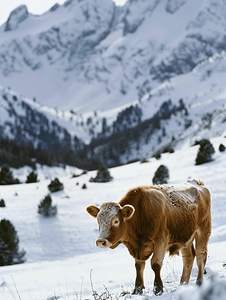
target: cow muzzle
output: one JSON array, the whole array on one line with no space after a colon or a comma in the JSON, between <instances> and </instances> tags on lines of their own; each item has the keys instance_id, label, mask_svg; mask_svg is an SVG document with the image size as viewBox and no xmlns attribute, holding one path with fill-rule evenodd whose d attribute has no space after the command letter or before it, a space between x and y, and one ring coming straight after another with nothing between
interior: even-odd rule
<instances>
[{"instance_id":1,"label":"cow muzzle","mask_svg":"<svg viewBox=\"0 0 226 300\"><path fill-rule=\"evenodd\" d=\"M103 248L107 248L113 245L112 244L111 242L110 242L106 239L97 239L96 242L97 247Z\"/></svg>"}]
</instances>

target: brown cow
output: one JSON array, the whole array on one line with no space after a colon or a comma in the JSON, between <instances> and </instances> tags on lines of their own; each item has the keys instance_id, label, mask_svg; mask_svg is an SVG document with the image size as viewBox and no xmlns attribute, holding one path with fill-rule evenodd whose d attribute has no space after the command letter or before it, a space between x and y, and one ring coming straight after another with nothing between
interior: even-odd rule
<instances>
[{"instance_id":1,"label":"brown cow","mask_svg":"<svg viewBox=\"0 0 226 300\"><path fill-rule=\"evenodd\" d=\"M179 254L180 249L183 259L183 270L181 280L181 284L187 284L189 281L194 259L196 255L198 269L197 284L201 284L207 257L207 245L211 231L211 216L210 211L211 199L209 190L204 186L203 182L195 180L190 180L185 183L178 185L159 185L139 187L130 190L119 203L111 202L103 203L99 208L93 205L88 206L86 209L89 214L97 219L99 224L99 237L96 241L97 247L115 249L121 242L127 247L129 252L135 259L136 275L135 288L132 294L142 294L144 288L143 275L146 260L152 255L151 262L151 266L155 274L154 285L154 291L157 296L163 293L163 285L160 274L165 254L168 250L170 255ZM196 247L194 248L193 244L194 238Z\"/></svg>"}]
</instances>

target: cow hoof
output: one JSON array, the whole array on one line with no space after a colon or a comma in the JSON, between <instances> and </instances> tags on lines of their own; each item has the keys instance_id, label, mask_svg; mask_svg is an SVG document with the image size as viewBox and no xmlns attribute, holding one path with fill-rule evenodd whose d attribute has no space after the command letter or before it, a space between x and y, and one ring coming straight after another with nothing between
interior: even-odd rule
<instances>
[{"instance_id":1,"label":"cow hoof","mask_svg":"<svg viewBox=\"0 0 226 300\"><path fill-rule=\"evenodd\" d=\"M163 291L163 287L161 286L154 286L154 290L153 290L155 295L157 296L162 295Z\"/></svg>"},{"instance_id":2,"label":"cow hoof","mask_svg":"<svg viewBox=\"0 0 226 300\"><path fill-rule=\"evenodd\" d=\"M133 295L142 295L143 294L143 290L144 288L140 286L136 286L133 291L132 294Z\"/></svg>"},{"instance_id":3,"label":"cow hoof","mask_svg":"<svg viewBox=\"0 0 226 300\"><path fill-rule=\"evenodd\" d=\"M196 284L196 285L200 286L202 284L203 280L204 279L201 278L197 279Z\"/></svg>"}]
</instances>

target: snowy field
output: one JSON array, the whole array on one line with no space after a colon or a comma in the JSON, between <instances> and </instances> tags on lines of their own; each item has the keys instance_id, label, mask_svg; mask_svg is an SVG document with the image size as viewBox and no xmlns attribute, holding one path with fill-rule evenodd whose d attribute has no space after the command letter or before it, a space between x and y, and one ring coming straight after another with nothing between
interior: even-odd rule
<instances>
[{"instance_id":1,"label":"snowy field","mask_svg":"<svg viewBox=\"0 0 226 300\"><path fill-rule=\"evenodd\" d=\"M202 287L196 287L195 282L197 274L197 268L195 263L189 285L181 288L179 284L182 271L182 261L181 256L165 257L162 272L162 277L164 285L164 295L158 296L158 300L194 300L203 299L201 295L209 288L209 300L218 299L226 299L226 270L223 264L226 260L226 151L222 153L218 150L220 143L226 144L226 131L222 136L211 140L215 148L214 161L195 167L195 160L199 146L190 147L179 150L172 154L167 153L162 155L161 159L150 158L148 163L140 164L139 162L115 168L109 170L114 179L111 183L89 183L90 177L95 177L96 172L91 172L76 178L71 178L72 173L80 174L82 171L71 168L62 169L58 168L38 168L38 175L40 182L32 184L25 184L9 186L0 186L0 198L5 200L6 208L0 208L0 219L6 218L10 220L16 228L20 241L20 248L25 250L27 254L27 260L25 264L4 267L0 267L0 300L64 300L78 300L93 299L91 285L100 297L96 300L118 299L121 292L132 292L135 277L134 260L123 245L113 250L98 249L95 245L95 241L98 235L98 227L95 219L91 218L85 211L85 207L91 204L99 205L105 201L119 201L129 189L139 185L151 185L154 174L159 165L164 164L169 168L170 176L169 184L180 183L192 178L201 179L210 190L212 197L212 233L209 244L207 267L207 273ZM39 203L48 193L47 185L57 176L65 187L63 191L52 194L53 205L57 204L58 212L56 217L44 218L37 214L37 207ZM123 298L130 299L156 299L157 296L153 295L153 273L148 260L145 271L145 292L143 296L132 296L128 294ZM14 171L14 176L24 181L29 171L29 167ZM211 287L210 280L214 281L215 291ZM87 189L80 188L86 183ZM90 280L90 274L92 279L92 286ZM217 275L212 278L213 273Z\"/></svg>"}]
</instances>

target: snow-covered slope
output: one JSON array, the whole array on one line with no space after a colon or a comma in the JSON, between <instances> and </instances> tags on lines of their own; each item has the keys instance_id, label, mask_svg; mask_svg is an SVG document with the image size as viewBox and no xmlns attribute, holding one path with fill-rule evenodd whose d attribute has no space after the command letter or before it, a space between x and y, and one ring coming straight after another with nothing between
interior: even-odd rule
<instances>
[{"instance_id":1,"label":"snow-covered slope","mask_svg":"<svg viewBox=\"0 0 226 300\"><path fill-rule=\"evenodd\" d=\"M32 144L36 149L40 145L42 149L55 151L60 148L67 147L76 150L83 148L83 141L78 139L71 119L66 121L62 118L58 118L58 112L53 109L44 109L41 105L14 92L8 89L5 89L0 86L0 133L1 137L8 138L12 140L16 140L18 144L24 143L27 144Z\"/></svg>"},{"instance_id":2,"label":"snow-covered slope","mask_svg":"<svg viewBox=\"0 0 226 300\"><path fill-rule=\"evenodd\" d=\"M83 114L79 114L72 110L68 111L49 107L40 103L35 99L31 100L7 88L0 87L1 93L1 122L2 134L6 135L12 139L18 139L18 130L20 126L23 138L34 142L34 144L42 143L45 149L47 140L40 140L37 131L37 127L43 127L45 123L47 127L43 129L47 135L48 124L54 124L65 129L55 130L57 135L66 142L68 134L70 135L71 145L77 147L83 146L76 137L88 145L89 156L101 157L104 163L111 165L119 165L135 159L139 159L156 152L156 146L158 151L174 138L173 148L180 147L185 143L190 145L198 138L219 136L226 129L225 112L226 94L224 76L226 69L226 56L224 50L203 61L194 68L191 72L171 78L143 95L140 100L133 101L125 105L119 106L115 109L92 111ZM44 123L39 121L40 117L46 119ZM32 123L32 115L37 115ZM123 140L126 134L127 143Z\"/></svg>"},{"instance_id":3,"label":"snow-covered slope","mask_svg":"<svg viewBox=\"0 0 226 300\"><path fill-rule=\"evenodd\" d=\"M21 6L11 13L7 22L0 27L0 82L6 88L0 87L2 95L9 94L7 107L5 99L0 97L2 118L1 126L10 138L18 138L17 132L18 118L13 117L21 114L21 106L18 102L25 102L30 108L46 117L51 125L53 120L67 131L61 131L70 135L71 144L78 143L77 138L88 145L86 149L89 157L101 157L104 163L113 166L122 164L144 157L161 149L173 139L174 147L181 147L183 143L191 144L194 140L206 134L209 138L221 134L226 125L224 116L226 99L225 81L226 63L224 37L225 20L224 15L226 1L156 0L142 0L142 5L136 1L129 0L123 7L116 7L111 0L69 0L63 6L57 5L40 17L29 14L25 6ZM38 144L35 127L29 131L22 126L24 136ZM17 106L14 100L16 95L18 99ZM24 120L28 117L25 112Z\"/></svg>"},{"instance_id":4,"label":"snow-covered slope","mask_svg":"<svg viewBox=\"0 0 226 300\"><path fill-rule=\"evenodd\" d=\"M115 110L105 111L106 115L106 121L100 134L103 139L97 139L91 143L91 149L105 161L114 161L119 164L144 157L159 152L165 148L173 139L172 148L180 147L185 143L189 145L202 138L209 138L220 135L226 128L225 116L226 114L225 106L226 102L225 85L224 80L225 76L226 58L224 51L213 56L199 64L190 72L186 74L175 76L144 95L140 101L135 101L117 111L117 114L111 115Z\"/></svg>"},{"instance_id":5,"label":"snow-covered slope","mask_svg":"<svg viewBox=\"0 0 226 300\"><path fill-rule=\"evenodd\" d=\"M175 75L187 73L203 60L225 49L225 0L208 0L204 1L180 0L144 0L136 1L130 0L122 7L116 7L111 0L68 0L61 6L57 5L41 16L36 16L29 14L23 5L11 13L7 22L0 27L0 83L4 86L9 86L14 90L31 98L36 97L39 102L48 106L80 112L99 110L105 110L123 105L140 98L147 92L156 87L165 80Z\"/></svg>"},{"instance_id":6,"label":"snow-covered slope","mask_svg":"<svg viewBox=\"0 0 226 300\"><path fill-rule=\"evenodd\" d=\"M207 271L202 288L195 287L197 268L195 263L188 287L180 287L179 283L182 270L182 256L170 258L165 256L162 273L164 284L164 294L157 298L161 300L186 299L204 300L205 293L211 288L212 292L208 296L210 300L225 299L225 289L226 271L224 266L225 260L226 234L225 216L226 182L225 176L226 160L226 152L218 152L219 143L226 145L226 131L219 137L211 140L216 151L212 162L196 166L195 161L199 146L186 147L171 154L163 154L159 161L152 157L147 164L136 163L110 169L111 174L115 179L108 183L90 183L89 179L97 173L91 172L76 178L71 178L72 173L80 174L81 171L73 168L62 169L58 168L42 168L38 166L37 170L40 181L39 183L8 186L1 186L0 198L5 200L6 208L0 208L0 218L7 218L14 224L20 239L20 245L27 253L27 263L20 265L1 267L0 286L0 300L18 299L15 284L21 299L46 300L50 297L57 296L61 299L92 299L92 293L90 281L90 275L91 269L94 289L100 295L107 290L116 298L124 291L132 292L135 275L134 260L123 246L112 250L99 249L95 245L95 240L98 235L98 223L85 212L85 207L90 204L100 205L104 201L119 201L129 189L139 185L150 185L155 172L159 165L164 164L169 168L170 177L169 184L175 184L192 178L201 179L210 190L212 197L212 233L209 244L208 250ZM58 206L58 213L56 217L50 218L40 217L37 212L37 206L48 192L47 186L56 176L64 183L65 190L52 194L53 204ZM150 269L150 264L147 262L145 272L145 284L146 288L144 297L131 296L135 299L155 299L153 292L153 273ZM24 182L29 171L28 167L18 170L14 170L14 175ZM221 277L221 281L217 279L211 279L213 273ZM87 189L80 188L86 183ZM125 299L130 299L131 295L127 295Z\"/></svg>"}]
</instances>

